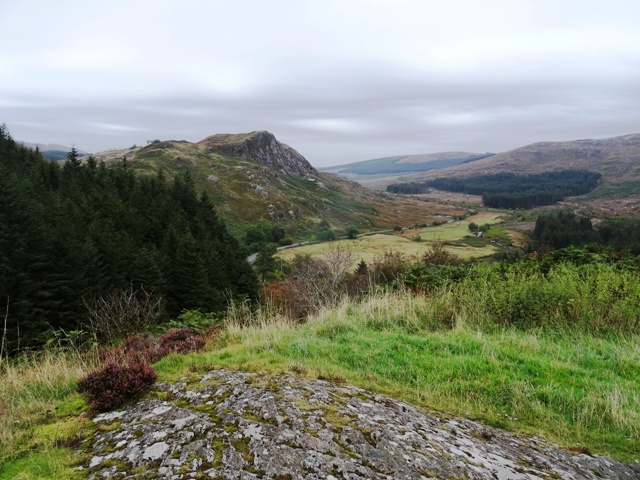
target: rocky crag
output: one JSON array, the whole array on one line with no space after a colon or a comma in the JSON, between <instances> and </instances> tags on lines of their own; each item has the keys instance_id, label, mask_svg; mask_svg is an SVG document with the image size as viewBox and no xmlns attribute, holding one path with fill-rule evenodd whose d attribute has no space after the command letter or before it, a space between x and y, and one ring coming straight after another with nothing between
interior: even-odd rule
<instances>
[{"instance_id":1,"label":"rocky crag","mask_svg":"<svg viewBox=\"0 0 640 480\"><path fill-rule=\"evenodd\" d=\"M640 465L623 464L600 456L569 453L550 443L536 438L524 438L467 420L429 414L397 401L353 387L283 375L277 376L219 370L169 383L158 384L155 398L143 400L122 410L98 415L89 424L95 431L92 439L78 453L84 460L79 469L90 478L171 479L207 478L220 479L350 479L604 479L640 479Z\"/></svg>"},{"instance_id":2,"label":"rocky crag","mask_svg":"<svg viewBox=\"0 0 640 480\"><path fill-rule=\"evenodd\" d=\"M287 145L279 142L274 135L266 131L256 131L251 133L241 134L218 134L210 136L197 143L204 146L206 153L219 153L249 159L266 166L278 169L287 173L305 177L311 175L317 176L318 172L303 156L294 149Z\"/></svg>"}]
</instances>

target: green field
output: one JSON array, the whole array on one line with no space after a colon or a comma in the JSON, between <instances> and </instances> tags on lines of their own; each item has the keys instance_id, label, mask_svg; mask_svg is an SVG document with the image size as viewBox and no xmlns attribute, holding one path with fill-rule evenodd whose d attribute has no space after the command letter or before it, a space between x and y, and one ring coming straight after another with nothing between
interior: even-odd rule
<instances>
[{"instance_id":1,"label":"green field","mask_svg":"<svg viewBox=\"0 0 640 480\"><path fill-rule=\"evenodd\" d=\"M407 230L393 234L379 234L364 236L354 239L339 240L328 243L320 243L293 248L280 251L277 256L287 261L299 254L322 255L333 247L338 245L352 251L355 264L362 260L368 263L372 262L375 257L390 251L397 251L409 256L420 256L429 249L432 242L439 241L447 243L446 249L464 260L486 257L498 253L498 248L485 241L476 244L480 246L472 246L461 242L465 237L470 235L468 227L469 223L474 222L480 224L501 222L498 214L491 212L483 212L464 220L451 222L441 225L412 230ZM415 235L419 235L423 241L419 242L411 240Z\"/></svg>"}]
</instances>

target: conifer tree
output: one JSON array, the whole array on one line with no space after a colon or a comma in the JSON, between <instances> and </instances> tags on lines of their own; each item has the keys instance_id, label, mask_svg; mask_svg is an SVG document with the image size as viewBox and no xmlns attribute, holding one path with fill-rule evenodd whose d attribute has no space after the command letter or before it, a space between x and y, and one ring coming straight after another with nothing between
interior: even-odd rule
<instances>
[{"instance_id":1,"label":"conifer tree","mask_svg":"<svg viewBox=\"0 0 640 480\"><path fill-rule=\"evenodd\" d=\"M238 241L229 234L206 195L198 196L193 179L189 173L175 176L173 183L167 181L162 171L153 177L138 176L126 161L109 167L90 158L83 164L73 148L63 166L44 160L39 153L16 144L4 126L0 126L0 306L2 315L9 304L8 341L10 350L36 345L41 334L48 329L78 329L84 323L83 301L111 294L114 290L139 287L166 295L169 315L176 315L186 308L208 311L225 309L228 295L257 298L257 280Z\"/></svg>"}]
</instances>

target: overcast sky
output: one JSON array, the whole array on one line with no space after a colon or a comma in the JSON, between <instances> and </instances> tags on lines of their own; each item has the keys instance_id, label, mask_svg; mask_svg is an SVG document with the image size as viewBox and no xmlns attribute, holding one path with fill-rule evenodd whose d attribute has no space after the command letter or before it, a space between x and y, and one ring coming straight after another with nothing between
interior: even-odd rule
<instances>
[{"instance_id":1,"label":"overcast sky","mask_svg":"<svg viewBox=\"0 0 640 480\"><path fill-rule=\"evenodd\" d=\"M6 123L13 138L30 142L67 144L90 152L145 143L153 138L198 141L211 134L268 130L303 154L316 167L394 155L445 151L498 152L538 141L606 137L640 132L640 0L107 0L0 0L0 123Z\"/></svg>"}]
</instances>

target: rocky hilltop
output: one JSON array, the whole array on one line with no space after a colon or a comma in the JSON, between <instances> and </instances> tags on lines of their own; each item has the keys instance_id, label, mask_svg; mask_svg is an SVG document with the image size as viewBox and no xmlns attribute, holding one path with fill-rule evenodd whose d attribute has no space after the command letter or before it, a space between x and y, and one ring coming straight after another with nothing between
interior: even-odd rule
<instances>
[{"instance_id":1,"label":"rocky hilltop","mask_svg":"<svg viewBox=\"0 0 640 480\"><path fill-rule=\"evenodd\" d=\"M301 379L285 374L278 376L223 370L158 385L157 398L144 400L119 411L98 415L90 423L96 434L78 453L84 460L79 469L90 478L161 479L211 478L220 479L338 480L393 479L419 480L452 478L483 479L640 479L640 465L630 465L586 453L571 453L541 439L521 437L468 420L430 414L398 401L351 386L333 384L326 381Z\"/></svg>"},{"instance_id":2,"label":"rocky hilltop","mask_svg":"<svg viewBox=\"0 0 640 480\"><path fill-rule=\"evenodd\" d=\"M312 174L317 175L318 173L304 157L291 147L278 141L273 134L267 131L255 131L250 133L240 134L218 134L210 136L197 143L204 146L206 153L219 153L253 160L260 164L279 169L285 172L303 177Z\"/></svg>"},{"instance_id":3,"label":"rocky hilltop","mask_svg":"<svg viewBox=\"0 0 640 480\"><path fill-rule=\"evenodd\" d=\"M334 228L345 228L352 225L365 229L390 227L428 221L429 217L435 210L442 211L442 207L411 199L399 199L375 193L357 184L318 171L296 150L278 141L271 132L257 131L249 133L212 135L196 143L180 140L155 141L144 147L98 153L93 157L108 164L118 163L125 159L130 168L144 174L156 175L161 170L169 179L175 174L181 175L188 171L198 189L207 193L217 210L234 233L240 234L245 226L262 218L282 224L292 236L313 232L322 221Z\"/></svg>"}]
</instances>

